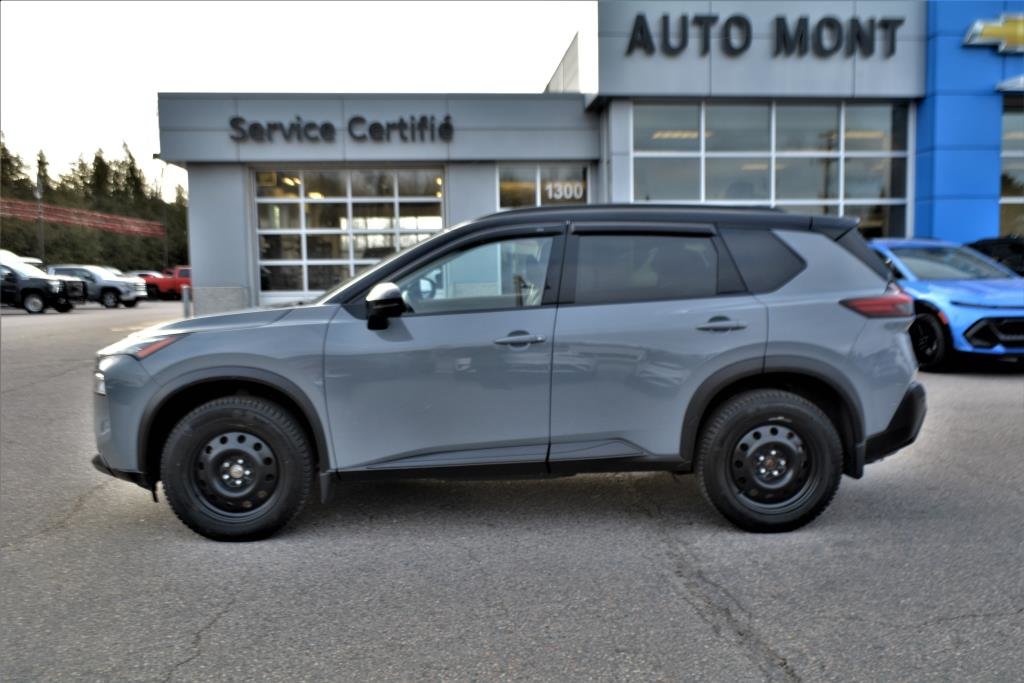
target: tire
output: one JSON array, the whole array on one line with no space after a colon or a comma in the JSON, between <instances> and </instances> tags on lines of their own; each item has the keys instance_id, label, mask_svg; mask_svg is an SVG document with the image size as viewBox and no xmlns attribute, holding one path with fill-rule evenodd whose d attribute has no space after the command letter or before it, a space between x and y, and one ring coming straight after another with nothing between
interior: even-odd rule
<instances>
[{"instance_id":1,"label":"tire","mask_svg":"<svg viewBox=\"0 0 1024 683\"><path fill-rule=\"evenodd\" d=\"M138 303L139 299L133 299L131 300L123 300L121 303L127 308L134 308Z\"/></svg>"},{"instance_id":2,"label":"tire","mask_svg":"<svg viewBox=\"0 0 1024 683\"><path fill-rule=\"evenodd\" d=\"M949 332L936 315L929 313L920 313L916 317L909 330L914 352L921 370L929 371L940 370L947 366L951 357Z\"/></svg>"},{"instance_id":3,"label":"tire","mask_svg":"<svg viewBox=\"0 0 1024 683\"><path fill-rule=\"evenodd\" d=\"M70 302L58 303L54 308L60 313L67 313L74 309L74 305Z\"/></svg>"},{"instance_id":4,"label":"tire","mask_svg":"<svg viewBox=\"0 0 1024 683\"><path fill-rule=\"evenodd\" d=\"M228 541L250 541L268 537L283 527L301 510L312 488L314 460L305 432L291 413L269 400L248 396L230 396L205 403L186 415L173 429L164 446L160 470L166 497L178 518L196 533L215 540Z\"/></svg>"},{"instance_id":5,"label":"tire","mask_svg":"<svg viewBox=\"0 0 1024 683\"><path fill-rule=\"evenodd\" d=\"M763 389L743 393L728 400L714 411L701 432L695 472L703 495L725 518L742 529L754 532L783 532L799 528L816 518L829 504L837 491L842 471L842 445L833 423L817 406L800 396L783 390Z\"/></svg>"},{"instance_id":6,"label":"tire","mask_svg":"<svg viewBox=\"0 0 1024 683\"><path fill-rule=\"evenodd\" d=\"M100 298L100 303L106 308L116 308L120 302L120 296L115 290L110 289L102 291Z\"/></svg>"},{"instance_id":7,"label":"tire","mask_svg":"<svg viewBox=\"0 0 1024 683\"><path fill-rule=\"evenodd\" d=\"M41 293L33 291L31 291L24 294L22 298L22 306L25 311L30 314L40 314L45 313L46 306L45 301Z\"/></svg>"}]
</instances>

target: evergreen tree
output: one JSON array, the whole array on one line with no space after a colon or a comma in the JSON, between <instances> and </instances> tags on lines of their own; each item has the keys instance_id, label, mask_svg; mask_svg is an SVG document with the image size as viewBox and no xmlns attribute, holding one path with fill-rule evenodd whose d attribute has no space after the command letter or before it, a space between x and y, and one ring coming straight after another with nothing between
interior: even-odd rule
<instances>
[{"instance_id":1,"label":"evergreen tree","mask_svg":"<svg viewBox=\"0 0 1024 683\"><path fill-rule=\"evenodd\" d=\"M4 142L2 132L0 132L0 193L4 198L25 199L33 199L33 189L34 185L25 172L25 165L19 155L11 153Z\"/></svg>"},{"instance_id":2,"label":"evergreen tree","mask_svg":"<svg viewBox=\"0 0 1024 683\"><path fill-rule=\"evenodd\" d=\"M111 179L111 168L104 158L102 149L98 149L94 156L92 167L88 182L89 199L93 208L99 211L108 211L113 209Z\"/></svg>"}]
</instances>

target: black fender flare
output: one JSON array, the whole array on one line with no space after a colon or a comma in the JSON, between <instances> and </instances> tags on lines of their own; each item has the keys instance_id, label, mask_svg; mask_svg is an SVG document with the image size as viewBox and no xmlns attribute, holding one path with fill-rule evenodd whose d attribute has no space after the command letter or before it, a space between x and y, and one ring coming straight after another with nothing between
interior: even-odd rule
<instances>
[{"instance_id":1,"label":"black fender flare","mask_svg":"<svg viewBox=\"0 0 1024 683\"><path fill-rule=\"evenodd\" d=\"M137 441L137 455L140 472L145 472L147 444L155 417L170 399L182 391L204 383L237 380L260 384L283 394L297 406L310 426L317 449L319 472L327 472L332 470L328 441L322 422L312 401L295 383L283 376L265 369L242 366L220 366L213 368L195 370L176 377L164 385L152 397L143 412Z\"/></svg>"},{"instance_id":2,"label":"black fender flare","mask_svg":"<svg viewBox=\"0 0 1024 683\"><path fill-rule=\"evenodd\" d=\"M680 453L686 468L692 468L701 425L709 407L721 392L737 382L766 374L783 373L805 376L825 384L840 397L850 418L853 438L851 461L846 471L852 476L859 477L863 470L865 441L863 408L851 383L837 369L822 361L800 356L774 355L761 359L750 359L738 362L721 369L709 376L694 393L685 411L681 436Z\"/></svg>"}]
</instances>

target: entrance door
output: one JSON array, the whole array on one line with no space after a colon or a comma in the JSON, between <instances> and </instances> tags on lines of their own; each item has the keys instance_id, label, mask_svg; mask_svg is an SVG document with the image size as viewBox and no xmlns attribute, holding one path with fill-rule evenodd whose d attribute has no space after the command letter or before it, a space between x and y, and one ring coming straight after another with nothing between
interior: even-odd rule
<instances>
[{"instance_id":1,"label":"entrance door","mask_svg":"<svg viewBox=\"0 0 1024 683\"><path fill-rule=\"evenodd\" d=\"M368 330L366 321L342 309L329 326L325 352L326 391L331 432L339 467L361 469L495 465L542 471L548 446L552 347L555 320L554 279L562 250L560 228L542 232L535 228L447 247L393 277L409 309L383 330Z\"/></svg>"}]
</instances>

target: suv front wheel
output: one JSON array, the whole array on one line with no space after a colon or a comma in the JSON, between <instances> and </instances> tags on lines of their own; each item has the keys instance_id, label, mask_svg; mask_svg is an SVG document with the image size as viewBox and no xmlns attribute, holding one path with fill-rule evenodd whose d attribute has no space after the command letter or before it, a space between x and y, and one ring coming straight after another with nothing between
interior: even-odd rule
<instances>
[{"instance_id":1,"label":"suv front wheel","mask_svg":"<svg viewBox=\"0 0 1024 683\"><path fill-rule=\"evenodd\" d=\"M214 400L200 406L181 419L167 439L162 456L161 475L166 496L176 515L195 532L214 540L245 541L265 538L281 528L299 512L311 490L314 467L312 454L304 431L293 415L277 404L262 398L237 395Z\"/></svg>"},{"instance_id":2,"label":"suv front wheel","mask_svg":"<svg viewBox=\"0 0 1024 683\"><path fill-rule=\"evenodd\" d=\"M842 445L832 421L814 404L798 395L782 390L764 389L743 393L728 400L715 410L702 432L697 456L696 473L703 495L724 516L742 529L758 532L781 532L799 528L814 519L826 508L837 491L842 468Z\"/></svg>"}]
</instances>

